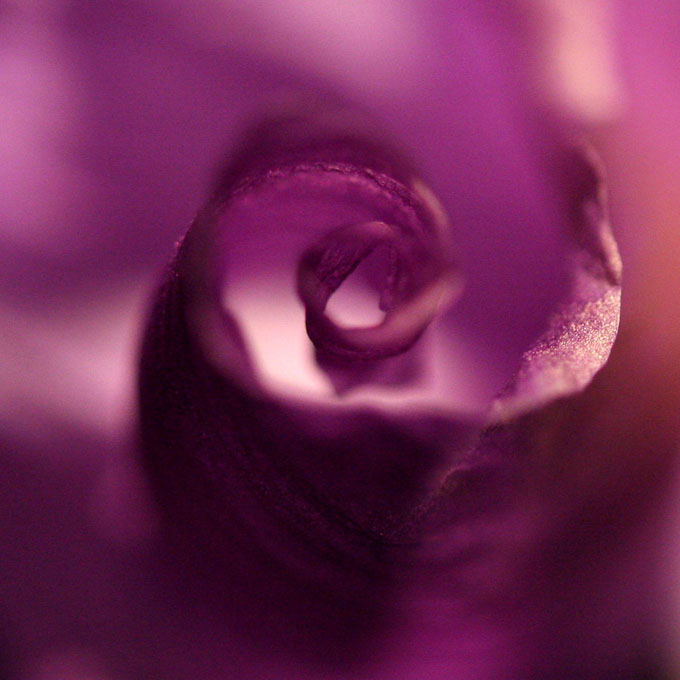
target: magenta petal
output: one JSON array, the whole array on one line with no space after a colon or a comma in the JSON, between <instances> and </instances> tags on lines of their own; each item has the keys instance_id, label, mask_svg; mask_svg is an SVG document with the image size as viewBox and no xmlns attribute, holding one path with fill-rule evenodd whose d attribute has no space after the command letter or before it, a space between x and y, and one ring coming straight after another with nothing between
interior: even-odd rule
<instances>
[{"instance_id":1,"label":"magenta petal","mask_svg":"<svg viewBox=\"0 0 680 680\"><path fill-rule=\"evenodd\" d=\"M617 335L620 314L621 262L608 224L601 174L590 153L577 150L565 154L559 167L572 231L570 297L557 307L546 331L524 355L517 373L491 407L489 422L469 454L450 472L439 495L433 498L421 527L422 547L418 555L420 589L442 609L483 610L490 619L490 628L513 651L501 677L626 677L644 650L645 619L606 623L621 615L619 598L630 598L628 578L637 569L638 547L630 548L635 533L623 538L618 531L645 521L648 505L643 488L652 482L651 470L638 469L640 490L629 488L636 476L615 470L633 464L628 453L644 448L635 436L628 445L621 435L634 426L621 427L617 420L639 407L639 399L630 399L620 381L627 371L620 366L593 378L606 364ZM670 458L667 440L658 448L655 440L649 442L649 458L665 466ZM445 649L456 648L444 632L458 623L455 617L443 618L435 632ZM601 551L621 550L617 564L602 559Z\"/></svg>"},{"instance_id":2,"label":"magenta petal","mask_svg":"<svg viewBox=\"0 0 680 680\"><path fill-rule=\"evenodd\" d=\"M621 260L608 222L603 181L592 152L571 148L559 158L557 177L570 231L568 299L560 303L549 321L548 328L524 354L517 372L492 404L487 422L477 444L450 474L442 489L443 493L433 499L429 520L440 530L450 522L456 527L462 509L471 506L476 514L483 514L487 502L496 509L502 500L517 502L519 480L537 444L531 440L536 427L551 426L555 418L550 408L556 404L568 411L570 401L588 387L596 373L606 364L617 334L620 316L621 282Z\"/></svg>"},{"instance_id":3,"label":"magenta petal","mask_svg":"<svg viewBox=\"0 0 680 680\"><path fill-rule=\"evenodd\" d=\"M223 303L225 231L238 227L222 217L241 200L265 222L271 208L287 202L295 191L320 200L321 232L301 249L296 270L288 273L307 309L307 331L323 370L346 371L350 382L363 366L368 376L381 361L411 352L430 320L456 288L445 215L399 157L342 117L328 115L315 118L292 116L258 127L224 175L216 195L192 225L167 270L150 319L140 367L141 432L146 465L173 540L184 547L194 572L203 574L219 601L254 643L276 643L283 653L320 655L327 664L343 663L348 649L356 662L374 639L394 627L394 617L404 604L404 593L420 583L442 603L459 585L479 542L468 530L491 515L503 518L521 475L514 446L518 416L583 389L606 359L617 330L619 285L618 260L603 214L598 180L590 165L573 153L558 175L570 221L571 298L558 308L547 332L525 356L518 373L492 409L478 447L472 445L484 419L411 407L394 410L281 396L262 384L237 320ZM386 320L375 327L347 330L329 320L324 311L327 300L371 250L381 245L392 249L390 270L380 292ZM298 228L306 239L310 216L306 213ZM499 546L491 540L484 549L496 553ZM347 219L330 229L337 214Z\"/></svg>"},{"instance_id":4,"label":"magenta petal","mask_svg":"<svg viewBox=\"0 0 680 680\"><path fill-rule=\"evenodd\" d=\"M331 405L281 397L262 387L235 319L221 304L220 214L234 197L246 196L264 184L276 184L291 177L325 196L329 180L332 200L364 204L376 213L369 229L386 232L406 271L387 283L388 321L379 327L349 334L335 327L345 347L353 346L364 366L413 344L437 308L432 287L447 288L450 268L442 218L412 185L410 173L394 154L362 138L351 126L308 120L300 133L301 122L283 120L261 129L228 172L214 201L203 211L180 244L158 296L145 341L140 374L141 431L147 468L175 540L191 546L195 570L208 571L221 600L232 604L261 640L278 639L280 647L327 655L352 640L353 657L386 615L395 566L387 556L399 542L417 507L435 491L457 452L463 451L478 425L469 417L450 418L420 409L393 415L369 406ZM317 348L329 349L327 328L317 328L326 300L315 302L320 287L336 276L335 287L358 261L347 243L329 259L329 240L321 251L303 253L301 294L307 305L310 338L318 331ZM342 232L361 250L366 227L358 226ZM317 280L321 260L334 266ZM413 311L426 307L424 317Z\"/></svg>"},{"instance_id":5,"label":"magenta petal","mask_svg":"<svg viewBox=\"0 0 680 680\"><path fill-rule=\"evenodd\" d=\"M564 188L563 198L572 234L568 253L569 279L566 298L553 312L547 329L535 343L524 353L517 373L494 404L495 416L503 421L557 399L582 391L607 361L616 337L619 325L621 300L621 261L606 214L605 189L597 159L591 150L575 149L564 153L557 168L558 178Z\"/></svg>"}]
</instances>

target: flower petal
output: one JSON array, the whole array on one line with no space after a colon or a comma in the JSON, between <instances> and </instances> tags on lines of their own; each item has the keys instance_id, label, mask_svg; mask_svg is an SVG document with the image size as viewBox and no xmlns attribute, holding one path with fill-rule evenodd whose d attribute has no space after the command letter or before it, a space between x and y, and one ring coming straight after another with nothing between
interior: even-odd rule
<instances>
[{"instance_id":1,"label":"flower petal","mask_svg":"<svg viewBox=\"0 0 680 680\"><path fill-rule=\"evenodd\" d=\"M307 330L322 369L331 356L335 370L356 371L409 352L445 295L455 288L447 222L437 204L398 157L337 115L315 118L292 115L258 128L223 176L217 192L181 242L164 278L151 318L143 350L140 376L141 430L147 467L176 540L191 547L192 569L210 573L219 599L232 603L260 638L266 621L268 640L274 636L284 649L328 654L348 643L355 652L387 624L388 614L414 583L430 583L439 598L469 572L472 547L484 543L484 554L498 555L502 532L487 529L509 521L508 505L522 479L514 440L522 435L521 418L583 389L607 358L618 325L619 261L604 215L598 175L580 153L560 155L559 174L570 233L570 299L559 306L548 330L525 355L518 373L494 404L478 446L472 445L483 418L409 406L400 410L305 398L279 392L262 382L237 319L223 303L227 245L241 218L251 225L245 212L228 212L240 200L256 215L250 235L272 228L273 215L282 215L284 224L296 224L285 211L300 209L290 195L319 196L335 207L321 213L321 229L309 228L310 212L300 226L302 248L289 279L307 307ZM405 315L405 325L386 323L348 333L324 315L328 299L372 248L385 244L394 249L396 264L381 292L387 314ZM495 519L476 537L469 527L483 527L490 512ZM330 228L339 215L357 217Z\"/></svg>"}]
</instances>

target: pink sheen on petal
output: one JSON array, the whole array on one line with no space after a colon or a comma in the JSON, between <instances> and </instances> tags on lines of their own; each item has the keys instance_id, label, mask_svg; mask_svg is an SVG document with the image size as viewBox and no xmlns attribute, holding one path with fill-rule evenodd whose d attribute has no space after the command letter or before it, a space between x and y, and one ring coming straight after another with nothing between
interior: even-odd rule
<instances>
[{"instance_id":1,"label":"pink sheen on petal","mask_svg":"<svg viewBox=\"0 0 680 680\"><path fill-rule=\"evenodd\" d=\"M573 182L578 191L569 206L574 241L568 255L570 266L570 284L567 299L558 306L549 320L547 330L523 356L517 374L493 405L493 412L501 420L506 420L562 397L567 397L584 389L607 361L619 327L621 299L621 260L608 221L604 191L597 160L591 152L578 150L568 154L561 171L565 182Z\"/></svg>"}]
</instances>

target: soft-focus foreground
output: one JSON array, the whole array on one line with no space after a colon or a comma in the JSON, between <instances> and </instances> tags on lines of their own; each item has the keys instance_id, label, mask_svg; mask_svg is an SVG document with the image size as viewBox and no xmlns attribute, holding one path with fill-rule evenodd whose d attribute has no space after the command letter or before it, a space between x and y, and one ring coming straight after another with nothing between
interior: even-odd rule
<instances>
[{"instance_id":1,"label":"soft-focus foreground","mask_svg":"<svg viewBox=\"0 0 680 680\"><path fill-rule=\"evenodd\" d=\"M12 678L502 678L666 678L680 673L680 532L677 512L680 374L678 202L673 189L680 158L680 101L675 100L679 11L673 3L537 0L492 3L400 2L203 2L56 3L37 0L0 6L0 149L0 248L0 416L2 539L0 626L0 674ZM622 299L619 252L609 226L605 174L615 233L626 265Z\"/></svg>"}]
</instances>

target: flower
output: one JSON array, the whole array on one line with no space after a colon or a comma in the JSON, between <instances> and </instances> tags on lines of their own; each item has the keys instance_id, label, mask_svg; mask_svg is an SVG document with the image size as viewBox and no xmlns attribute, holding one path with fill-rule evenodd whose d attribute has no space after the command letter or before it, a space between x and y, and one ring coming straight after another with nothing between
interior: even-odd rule
<instances>
[{"instance_id":1,"label":"flower","mask_svg":"<svg viewBox=\"0 0 680 680\"><path fill-rule=\"evenodd\" d=\"M480 425L445 401L438 408L418 398L432 369L423 365L421 341L427 333L440 335L445 348L452 321L440 316L457 285L448 218L435 198L410 167L380 142L376 132L363 133L344 114L306 106L301 113L287 113L257 127L225 172L215 194L180 243L160 289L143 350L140 378L141 429L149 473L170 525L199 570L209 563L211 593L237 607L239 624L250 621L257 641L283 648L304 646L297 654L319 653L326 664L361 663L360 651L395 627L390 619L409 620L419 608L406 594L426 584L442 611L464 602L474 613L511 569L488 563L500 560L505 550L486 536L501 516L507 540L521 543L525 527L508 524L516 491L524 474L520 448L532 449L523 418L538 418L545 405L579 392L606 361L618 327L621 263L604 215L599 176L582 152L571 150L551 160L559 166L567 245L565 254L566 298L556 309L540 339L525 353L520 368ZM257 300L251 292L264 282L266 311L284 307L291 325L299 322L285 298L294 296L297 271L297 296L305 307L308 353L314 345L317 367L327 372L336 394L316 396L267 384L265 368L258 365L244 330ZM369 272L363 290L377 290L385 316L377 325L349 327L333 320L326 307L354 270L380 248L386 249L387 271ZM384 406L366 388L376 377L398 396L396 404ZM230 287L249 292L249 305L232 310ZM427 357L437 373L446 369L448 356ZM459 612L442 619L453 628L469 617ZM474 587L451 586L479 570ZM454 669L457 656L443 645ZM456 393L449 383L440 399ZM365 399L348 400L348 394L359 392ZM469 536L471 524L481 536Z\"/></svg>"},{"instance_id":2,"label":"flower","mask_svg":"<svg viewBox=\"0 0 680 680\"><path fill-rule=\"evenodd\" d=\"M659 185L629 152L632 126L654 140L664 116L617 114L632 91L617 71L606 5L552 1L460 6L375 2L336 8L326 3L147 2L130 7L10 3L4 8L5 58L0 68L10 93L1 113L12 129L5 148L3 214L3 358L5 393L2 416L7 597L3 606L4 646L12 675L94 676L385 677L627 677L650 664L663 640L664 611L654 592L663 515L677 444L677 331L663 320L678 284L662 250L638 257L642 228L618 229L628 256L622 331L604 368L616 325L618 282L613 245L602 228L597 173L582 153L565 151L564 132L593 127L614 187L616 224L628 225L636 210L648 231L663 223L647 209ZM164 513L206 534L224 525L223 508L185 502L211 476L162 477L151 433L161 423L188 437L173 464L190 461L194 406L216 390L192 390L193 380L233 384L227 407L268 472L257 496L241 489L240 502L256 520L232 528L243 551L228 566L247 583L264 574L260 593L214 591L206 604L205 585L184 579L210 551L195 551L184 573L165 563L156 532L157 521L132 452L134 348L153 267L205 196L206 174L253 104L283 85L339 98L382 122L388 131L356 133L371 159L415 157L420 184L391 166L384 173L431 212L423 230L412 229L408 249L389 199L379 220L364 194L366 212L348 230L329 220L287 272L297 278L318 360L296 365L315 401L282 399L289 367L266 351L280 330L250 264L273 271L278 253L234 259L248 287L227 280L226 300L255 352L255 365L266 381L248 381L249 366L228 356L212 289L218 280L195 264L238 249L250 254L260 240L221 243L207 219L192 228L170 270L189 299L167 310L184 343L155 319L146 347L145 436L155 493L165 493ZM375 243L401 265L364 260L375 279L385 267L396 283L382 290L385 310L426 309L418 322L376 333L342 333L335 316L359 311L352 275L333 292L321 270L334 248L348 269ZM432 402L396 414L405 386L431 368L433 355L447 372ZM390 356L371 357L370 370L349 368L336 350L382 348L387 334ZM202 449L225 427L216 408L203 405ZM325 462L353 464L339 469L313 465L306 454L313 443L329 453ZM224 556L203 563L213 586L224 582ZM200 373L179 375L165 361L185 361L187 348ZM479 423L480 404L507 384L488 420ZM443 239L431 241L440 202L449 216ZM663 158L674 139L671 125L662 145L637 141ZM272 555L288 557L288 576L266 566ZM172 418L159 414L172 397L187 399ZM275 194L256 211L284 210ZM466 273L468 285L455 305L459 270ZM406 452L397 482L392 452ZM407 151L383 151L390 135ZM303 321L292 325L311 348ZM282 626L266 616L271 610L285 614ZM648 44L632 62L653 57ZM648 96L647 113L664 99Z\"/></svg>"}]
</instances>

